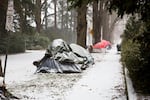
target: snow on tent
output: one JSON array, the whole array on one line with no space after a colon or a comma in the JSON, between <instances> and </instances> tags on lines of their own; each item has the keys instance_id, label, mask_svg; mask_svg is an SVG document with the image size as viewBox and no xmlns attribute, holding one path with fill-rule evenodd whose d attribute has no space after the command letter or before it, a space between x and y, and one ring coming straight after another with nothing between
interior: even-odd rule
<instances>
[{"instance_id":1,"label":"snow on tent","mask_svg":"<svg viewBox=\"0 0 150 100\"><path fill-rule=\"evenodd\" d=\"M87 50L80 46L76 44L67 44L64 40L60 39L54 39L50 45L49 45L44 57L40 60L38 61L34 61L33 64L38 67L37 68L36 72L39 73L39 72L48 73L54 72L57 73L69 73L78 72L82 72L83 69L85 69L94 63L94 59L93 58Z\"/></svg>"}]
</instances>

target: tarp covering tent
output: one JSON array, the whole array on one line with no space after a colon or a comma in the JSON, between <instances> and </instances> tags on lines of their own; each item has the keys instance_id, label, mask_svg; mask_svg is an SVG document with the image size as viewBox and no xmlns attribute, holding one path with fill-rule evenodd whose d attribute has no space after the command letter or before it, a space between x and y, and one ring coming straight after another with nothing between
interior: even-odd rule
<instances>
[{"instance_id":1,"label":"tarp covering tent","mask_svg":"<svg viewBox=\"0 0 150 100\"><path fill-rule=\"evenodd\" d=\"M60 39L56 39L49 45L44 57L39 61L34 61L33 64L38 67L37 68L36 72L38 73L39 72L51 73L52 72L59 73L63 73L68 72L66 73L77 72L82 72L82 70L86 68L95 62L93 58L87 50L80 46L76 44L67 44L64 40Z\"/></svg>"}]
</instances>

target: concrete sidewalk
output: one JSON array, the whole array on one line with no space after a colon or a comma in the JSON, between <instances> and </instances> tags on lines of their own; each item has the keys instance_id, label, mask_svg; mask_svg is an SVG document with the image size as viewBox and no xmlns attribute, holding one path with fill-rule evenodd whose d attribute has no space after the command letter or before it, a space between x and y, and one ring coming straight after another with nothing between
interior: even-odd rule
<instances>
[{"instance_id":1,"label":"concrete sidewalk","mask_svg":"<svg viewBox=\"0 0 150 100\"><path fill-rule=\"evenodd\" d=\"M84 73L83 78L80 79L73 88L73 89L68 92L67 93L67 97L66 95L65 100L127 100L127 98L125 92L126 91L125 87L125 83L123 74L123 70L122 66L119 61L120 57L120 55L115 52L117 51L112 49L107 53L104 54L100 53L94 53L92 54L95 59L95 63L93 67L86 70L85 75Z\"/></svg>"}]
</instances>

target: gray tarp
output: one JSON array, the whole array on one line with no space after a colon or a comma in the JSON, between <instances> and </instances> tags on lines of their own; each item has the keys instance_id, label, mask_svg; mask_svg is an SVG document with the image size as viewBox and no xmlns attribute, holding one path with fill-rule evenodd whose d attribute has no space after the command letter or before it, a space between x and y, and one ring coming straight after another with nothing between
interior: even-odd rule
<instances>
[{"instance_id":1,"label":"gray tarp","mask_svg":"<svg viewBox=\"0 0 150 100\"><path fill-rule=\"evenodd\" d=\"M57 72L61 73L68 72L68 73L75 72L81 72L81 71L89 66L94 63L94 59L93 58L87 50L80 46L76 44L72 44L68 45L64 40L60 39L56 39L50 44L46 52L44 57L39 61L35 61L34 64L35 65L37 66L37 71L35 72L46 72L50 73L53 72L57 73Z\"/></svg>"}]
</instances>

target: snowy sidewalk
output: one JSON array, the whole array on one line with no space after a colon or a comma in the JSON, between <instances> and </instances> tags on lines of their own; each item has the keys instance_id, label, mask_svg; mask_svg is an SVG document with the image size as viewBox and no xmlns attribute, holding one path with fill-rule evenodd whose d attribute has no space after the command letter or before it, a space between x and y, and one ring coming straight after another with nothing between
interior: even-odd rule
<instances>
[{"instance_id":1,"label":"snowy sidewalk","mask_svg":"<svg viewBox=\"0 0 150 100\"><path fill-rule=\"evenodd\" d=\"M122 66L119 61L120 57L120 55L115 52L117 51L112 49L112 50L102 56L102 54L98 53L94 53L93 56L95 59L95 63L93 67L88 69L87 70L83 76L83 78L77 82L77 83L69 93L68 91L66 98L65 96L65 100L126 100L125 87L125 85L123 73ZM99 59L97 58L102 57ZM101 58L101 62L100 60Z\"/></svg>"}]
</instances>

